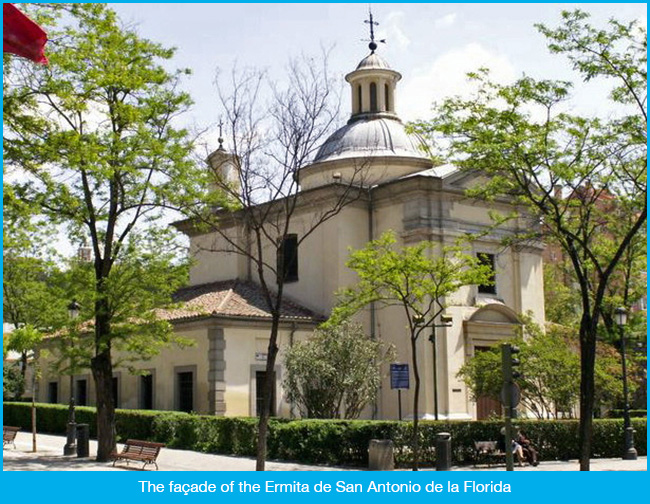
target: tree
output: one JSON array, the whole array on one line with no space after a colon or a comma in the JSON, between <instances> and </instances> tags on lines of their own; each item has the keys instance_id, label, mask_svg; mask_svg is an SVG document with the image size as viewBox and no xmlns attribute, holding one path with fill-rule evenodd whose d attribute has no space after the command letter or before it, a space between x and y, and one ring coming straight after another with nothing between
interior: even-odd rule
<instances>
[{"instance_id":1,"label":"tree","mask_svg":"<svg viewBox=\"0 0 650 504\"><path fill-rule=\"evenodd\" d=\"M36 423L36 408L35 404L36 382L40 372L40 367L38 362L40 357L39 351L39 347L43 338L43 333L37 330L34 326L28 324L20 327L13 331L8 338L7 350L27 354L31 357L32 363L31 398L31 417L32 439L32 451L37 452Z\"/></svg>"},{"instance_id":2,"label":"tree","mask_svg":"<svg viewBox=\"0 0 650 504\"><path fill-rule=\"evenodd\" d=\"M357 418L366 406L374 400L381 382L381 365L391 360L392 350L380 342L371 340L364 332L360 325L346 321L338 325L318 329L308 341L295 343L288 351L285 358L286 376L284 383L288 400L299 407L301 416L308 418Z\"/></svg>"},{"instance_id":3,"label":"tree","mask_svg":"<svg viewBox=\"0 0 650 504\"><path fill-rule=\"evenodd\" d=\"M309 163L320 146L336 126L339 100L327 68L327 54L321 60L305 57L290 61L287 72L287 86L282 86L270 80L267 74L253 69L233 70L228 86L220 73L216 79L220 103L225 119L225 133L229 146L229 153L222 149L208 159L216 176L212 183L227 199L211 218L197 217L185 223L180 223L179 227L204 233L214 233L214 242L202 247L206 251L243 256L250 265L250 276L256 279L261 289L271 320L265 376L273 376L278 350L277 340L281 319L285 285L290 279L293 252L321 226L362 195L363 171L368 163L361 162L346 181L338 181L305 195L299 191L299 171ZM256 470L264 470L267 450L268 422L273 394L273 379L265 380L263 407L259 415ZM301 232L288 247L287 241L298 227Z\"/></svg>"},{"instance_id":4,"label":"tree","mask_svg":"<svg viewBox=\"0 0 650 504\"><path fill-rule=\"evenodd\" d=\"M30 325L43 330L60 327L59 309L62 301L54 295L51 283L52 278L56 273L56 266L50 261L41 258L28 255L29 250L22 251L23 255L16 255L19 251L12 247L3 250L3 321L12 325L14 330ZM20 352L20 371L23 383L28 363L28 355L33 349L27 348ZM23 395L21 391L17 396Z\"/></svg>"},{"instance_id":5,"label":"tree","mask_svg":"<svg viewBox=\"0 0 650 504\"><path fill-rule=\"evenodd\" d=\"M513 339L512 343L520 348L519 358L521 376L516 380L520 388L522 408L540 418L571 418L579 401L579 384L580 370L578 330L550 323L544 332L527 316L522 316L522 333ZM458 375L467 385L474 400L482 396L488 396L499 400L503 382L500 347L496 346L487 351L478 353L462 366ZM598 347L595 371L595 399L598 406L611 409L623 398L620 359L612 346L602 342ZM637 364L630 367L635 370Z\"/></svg>"},{"instance_id":6,"label":"tree","mask_svg":"<svg viewBox=\"0 0 650 504\"><path fill-rule=\"evenodd\" d=\"M632 23L611 20L606 28L594 28L583 11L563 12L563 23L557 28L537 27L548 40L550 52L567 56L573 67L585 81L603 78L614 85L609 98L618 108L617 113L610 118L584 117L564 112L564 103L570 95L571 82L538 80L525 76L509 86L490 83L488 71L471 74L478 86L477 94L470 99L450 98L442 103L432 121L420 124L422 131L442 133L450 140L444 156L462 169L484 174L488 180L470 192L473 196L492 198L502 195L511 197L532 216L528 234L520 239L552 237L570 262L580 295L580 342L581 364L580 415L580 470L588 470L592 439L592 419L594 411L594 374L598 328L601 323L607 291L631 243L645 224L647 212L646 200L647 128L646 94L647 90L647 39L645 30ZM598 234L618 228L608 247L599 247ZM621 219L616 207L633 209L633 217L628 221ZM616 200L614 206L604 202L611 196Z\"/></svg>"},{"instance_id":7,"label":"tree","mask_svg":"<svg viewBox=\"0 0 650 504\"><path fill-rule=\"evenodd\" d=\"M545 333L529 321L526 325L528 336L516 338L511 342L520 348L519 355L521 376L516 380L521 390L521 403L524 409L532 413L538 418L554 418L571 416L579 395L579 359L576 351L572 349L571 340L561 332L560 327L550 326ZM498 400L503 383L500 346L496 346L488 351L478 353L464 364L458 374L468 387L474 400L482 396L488 396Z\"/></svg>"},{"instance_id":8,"label":"tree","mask_svg":"<svg viewBox=\"0 0 650 504\"><path fill-rule=\"evenodd\" d=\"M544 264L544 297L545 317L547 322L553 323L567 327L579 327L580 319L580 298L578 290L574 284L572 272L572 267L570 263L561 259L554 258Z\"/></svg>"},{"instance_id":9,"label":"tree","mask_svg":"<svg viewBox=\"0 0 650 504\"><path fill-rule=\"evenodd\" d=\"M112 394L113 348L116 341L137 353L149 353L150 342L168 342L171 336L170 324L146 320L138 310L144 306L151 308L178 283L165 276L156 280L152 273L148 280L156 285L155 289L141 287L138 274L147 272L147 259L156 259L153 253L162 250L168 266L170 249L175 243L166 244L160 237L165 208L185 209L198 203L209 205L215 203L204 190L209 184L206 170L194 165L189 157L192 147L185 130L175 127L176 117L191 105L190 97L177 89L184 70L169 73L162 65L173 56L173 51L140 37L131 29L121 27L117 15L104 4L73 4L62 28L48 27L50 64L44 68L29 67L11 59L12 70L4 78L4 161L12 175L12 194L29 205L44 221L61 225L74 241L88 240L93 252L91 275L88 279L85 306L89 307L93 323L91 370L96 385L98 460L107 461L115 446L114 404ZM147 249L143 235L157 246ZM131 330L144 337L130 339ZM139 324L134 323L133 316L140 316Z\"/></svg>"},{"instance_id":10,"label":"tree","mask_svg":"<svg viewBox=\"0 0 650 504\"><path fill-rule=\"evenodd\" d=\"M376 303L381 306L397 306L401 308L406 319L406 329L410 341L411 361L414 379L413 412L413 470L418 470L419 460L419 404L420 378L418 364L417 341L422 333L431 329L444 310L449 296L465 285L489 283L492 272L490 267L483 264L476 258L464 253L460 246L448 246L436 247L432 242L422 242L413 246L399 247L393 232L389 231L376 240L370 242L365 248L352 252L346 265L360 276L357 285L343 290L340 294L340 303L334 310L329 323L335 323L352 315L371 303Z\"/></svg>"}]
</instances>

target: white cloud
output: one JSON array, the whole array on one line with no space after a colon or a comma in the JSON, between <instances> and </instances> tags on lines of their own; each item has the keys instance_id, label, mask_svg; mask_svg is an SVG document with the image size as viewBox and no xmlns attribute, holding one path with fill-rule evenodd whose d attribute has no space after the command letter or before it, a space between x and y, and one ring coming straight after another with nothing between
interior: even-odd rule
<instances>
[{"instance_id":1,"label":"white cloud","mask_svg":"<svg viewBox=\"0 0 650 504\"><path fill-rule=\"evenodd\" d=\"M461 48L449 51L437 58L432 64L417 68L409 75L404 75L403 84L398 91L397 112L403 120L412 120L420 118L429 118L433 101L439 101L446 97L457 95L468 97L475 88L475 84L468 81L466 74L482 67L490 68L491 79L497 82L512 82L516 76L515 69L506 56L494 53L476 43L471 43Z\"/></svg>"},{"instance_id":2,"label":"white cloud","mask_svg":"<svg viewBox=\"0 0 650 504\"><path fill-rule=\"evenodd\" d=\"M380 28L377 32L377 39L385 39L390 46L390 47L402 51L406 50L411 41L405 32L402 26L405 18L405 13L401 11L391 11L386 17L385 21L380 24Z\"/></svg>"},{"instance_id":3,"label":"white cloud","mask_svg":"<svg viewBox=\"0 0 650 504\"><path fill-rule=\"evenodd\" d=\"M434 23L434 28L439 29L448 27L452 26L455 22L457 17L457 13L451 13L435 20Z\"/></svg>"}]
</instances>

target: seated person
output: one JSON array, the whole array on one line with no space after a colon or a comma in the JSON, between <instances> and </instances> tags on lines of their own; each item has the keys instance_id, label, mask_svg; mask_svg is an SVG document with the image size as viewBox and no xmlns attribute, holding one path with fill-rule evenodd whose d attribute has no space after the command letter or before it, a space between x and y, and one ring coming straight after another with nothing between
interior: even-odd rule
<instances>
[{"instance_id":1,"label":"seated person","mask_svg":"<svg viewBox=\"0 0 650 504\"><path fill-rule=\"evenodd\" d=\"M516 442L521 446L524 458L527 462L533 466L537 466L539 464L537 451L532 444L532 442L527 438L523 432L517 431Z\"/></svg>"},{"instance_id":2,"label":"seated person","mask_svg":"<svg viewBox=\"0 0 650 504\"><path fill-rule=\"evenodd\" d=\"M511 444L512 454L516 455L519 466L523 466L524 458L523 447L514 438L511 440ZM505 427L503 427L500 432L501 434L501 439L499 440L498 447L500 450L505 451Z\"/></svg>"}]
</instances>

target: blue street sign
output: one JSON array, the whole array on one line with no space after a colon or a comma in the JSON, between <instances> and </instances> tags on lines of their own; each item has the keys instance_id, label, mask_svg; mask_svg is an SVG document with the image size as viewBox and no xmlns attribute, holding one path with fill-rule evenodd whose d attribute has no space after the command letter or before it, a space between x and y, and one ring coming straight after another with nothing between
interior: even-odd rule
<instances>
[{"instance_id":1,"label":"blue street sign","mask_svg":"<svg viewBox=\"0 0 650 504\"><path fill-rule=\"evenodd\" d=\"M391 385L391 389L409 389L409 364L391 364L390 367Z\"/></svg>"}]
</instances>

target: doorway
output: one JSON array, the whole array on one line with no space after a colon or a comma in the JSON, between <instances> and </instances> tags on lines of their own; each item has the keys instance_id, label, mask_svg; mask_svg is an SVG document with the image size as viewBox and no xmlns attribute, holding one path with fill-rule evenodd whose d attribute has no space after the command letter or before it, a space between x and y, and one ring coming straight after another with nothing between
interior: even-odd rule
<instances>
[{"instance_id":1,"label":"doorway","mask_svg":"<svg viewBox=\"0 0 650 504\"><path fill-rule=\"evenodd\" d=\"M499 400L493 397L487 396L482 396L477 398L476 404L477 410L477 420L484 420L496 417L500 417L502 413L502 406ZM490 347L483 347L477 346L475 349L475 354L490 350Z\"/></svg>"}]
</instances>

